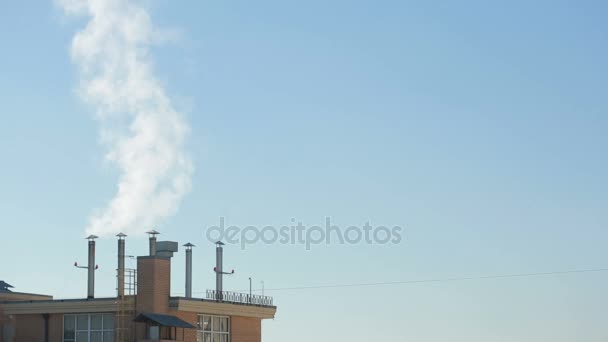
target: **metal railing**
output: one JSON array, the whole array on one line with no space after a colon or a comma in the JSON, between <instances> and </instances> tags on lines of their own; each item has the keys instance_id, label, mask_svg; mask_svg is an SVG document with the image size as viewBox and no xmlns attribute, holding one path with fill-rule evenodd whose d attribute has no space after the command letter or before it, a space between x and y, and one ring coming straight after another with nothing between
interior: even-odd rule
<instances>
[{"instance_id":1,"label":"metal railing","mask_svg":"<svg viewBox=\"0 0 608 342\"><path fill-rule=\"evenodd\" d=\"M210 299L218 301L232 303L247 304L267 306L273 306L273 298L268 296L256 295L251 295L242 293L223 291L219 292L214 290L207 290L206 293L207 299Z\"/></svg>"}]
</instances>

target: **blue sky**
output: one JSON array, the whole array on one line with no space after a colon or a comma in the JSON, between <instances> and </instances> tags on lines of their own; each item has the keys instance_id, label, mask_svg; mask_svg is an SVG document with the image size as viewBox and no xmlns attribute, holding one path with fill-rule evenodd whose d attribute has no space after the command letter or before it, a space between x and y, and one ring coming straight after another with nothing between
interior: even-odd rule
<instances>
[{"instance_id":1,"label":"blue sky","mask_svg":"<svg viewBox=\"0 0 608 342\"><path fill-rule=\"evenodd\" d=\"M249 276L274 288L600 268L606 267L608 184L608 118L607 5L599 1L421 2L399 1L145 1L157 26L179 29L179 40L152 49L156 74L192 129L186 147L196 166L192 189L177 214L158 225L164 239L196 243L194 292L213 287L214 247L203 239L204 229L219 222L219 216L236 225L284 225L294 218L309 225L322 224L328 215L340 226L374 224L405 226L404 240L398 245L315 246L310 252L298 246L266 245L226 248L226 268L236 268L237 275L225 281L228 288L247 289ZM2 102L0 132L0 209L3 237L0 277L24 292L48 293L60 297L80 297L86 294L86 276L71 264L86 261L85 226L94 209L104 206L115 193L118 171L103 161L105 153L92 112L77 96L78 73L69 56L70 39L85 21L65 17L51 2L25 1L0 3L0 90ZM542 277L272 292L279 307L276 320L263 323L265 341L351 340L484 341L606 341L607 272ZM115 239L98 241L98 296L114 294ZM183 293L183 252L173 260L173 294ZM129 254L145 254L147 246L144 236L127 238Z\"/></svg>"}]
</instances>

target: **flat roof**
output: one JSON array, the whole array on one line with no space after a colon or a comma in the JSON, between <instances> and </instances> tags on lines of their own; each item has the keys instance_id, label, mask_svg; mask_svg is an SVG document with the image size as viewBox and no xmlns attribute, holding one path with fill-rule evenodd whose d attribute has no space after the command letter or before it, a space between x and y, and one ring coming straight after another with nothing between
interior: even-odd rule
<instances>
[{"instance_id":1,"label":"flat roof","mask_svg":"<svg viewBox=\"0 0 608 342\"><path fill-rule=\"evenodd\" d=\"M274 306L265 306L242 303L220 302L214 300L177 297L170 297L169 305L171 309L181 311L219 315L231 316L250 317L265 319L274 318L276 313L277 308Z\"/></svg>"},{"instance_id":2,"label":"flat roof","mask_svg":"<svg viewBox=\"0 0 608 342\"><path fill-rule=\"evenodd\" d=\"M40 297L52 299L53 297L50 295L39 294L31 293L20 292L6 291L0 291L0 297L7 297L16 296L14 297L23 296Z\"/></svg>"},{"instance_id":3,"label":"flat roof","mask_svg":"<svg viewBox=\"0 0 608 342\"><path fill-rule=\"evenodd\" d=\"M61 313L76 313L99 312L116 312L118 307L118 299L114 297L112 298L95 298L89 299L85 298L77 299L36 300L12 301L4 301L0 302L0 306L4 310L5 314L16 314Z\"/></svg>"},{"instance_id":4,"label":"flat roof","mask_svg":"<svg viewBox=\"0 0 608 342\"><path fill-rule=\"evenodd\" d=\"M116 296L107 298L93 298L42 300L8 301L0 302L0 307L4 310L5 314L13 315L28 314L41 314L43 313L54 314L88 313L93 312L117 312L119 307L119 300ZM252 317L264 319L270 318L274 318L277 308L274 306L266 306L253 304L243 303L219 302L214 300L193 298L175 297L169 297L169 310L212 314L230 316Z\"/></svg>"}]
</instances>

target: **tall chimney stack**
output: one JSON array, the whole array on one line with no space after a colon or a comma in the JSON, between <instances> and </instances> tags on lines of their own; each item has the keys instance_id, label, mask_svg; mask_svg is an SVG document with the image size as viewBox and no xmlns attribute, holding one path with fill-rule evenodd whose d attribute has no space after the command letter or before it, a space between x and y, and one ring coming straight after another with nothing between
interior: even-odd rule
<instances>
[{"instance_id":1,"label":"tall chimney stack","mask_svg":"<svg viewBox=\"0 0 608 342\"><path fill-rule=\"evenodd\" d=\"M185 248L186 246L186 261L185 284L185 297L188 298L192 298L192 247L196 246L189 242L184 245Z\"/></svg>"},{"instance_id":2,"label":"tall chimney stack","mask_svg":"<svg viewBox=\"0 0 608 342\"><path fill-rule=\"evenodd\" d=\"M96 268L95 261L95 240L99 236L91 235L85 239L89 239L88 244L88 291L87 298L91 299L94 298L95 280L95 272Z\"/></svg>"},{"instance_id":3,"label":"tall chimney stack","mask_svg":"<svg viewBox=\"0 0 608 342\"><path fill-rule=\"evenodd\" d=\"M117 235L118 239L118 254L117 277L117 294L118 298L122 298L124 296L125 282L125 237L128 235L121 233Z\"/></svg>"},{"instance_id":4,"label":"tall chimney stack","mask_svg":"<svg viewBox=\"0 0 608 342\"><path fill-rule=\"evenodd\" d=\"M157 243L156 235L160 234L160 233L154 230L151 230L145 233L149 234L149 255L151 256L155 256L156 254L156 241Z\"/></svg>"},{"instance_id":5,"label":"tall chimney stack","mask_svg":"<svg viewBox=\"0 0 608 342\"><path fill-rule=\"evenodd\" d=\"M223 275L227 274L229 275L235 273L233 269L230 273L226 272L223 272L223 250L222 246L225 244L220 241L216 242L216 266L214 270L216 274L216 300L221 301L223 300Z\"/></svg>"},{"instance_id":6,"label":"tall chimney stack","mask_svg":"<svg viewBox=\"0 0 608 342\"><path fill-rule=\"evenodd\" d=\"M222 299L223 285L223 247L221 247L225 244L220 241L216 243L216 265L215 269L216 277L216 291L217 299Z\"/></svg>"}]
</instances>

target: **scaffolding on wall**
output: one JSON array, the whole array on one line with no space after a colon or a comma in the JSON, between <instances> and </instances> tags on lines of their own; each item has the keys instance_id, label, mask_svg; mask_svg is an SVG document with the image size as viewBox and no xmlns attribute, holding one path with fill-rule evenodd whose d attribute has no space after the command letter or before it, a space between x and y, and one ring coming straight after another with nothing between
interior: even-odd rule
<instances>
[{"instance_id":1,"label":"scaffolding on wall","mask_svg":"<svg viewBox=\"0 0 608 342\"><path fill-rule=\"evenodd\" d=\"M135 314L137 279L136 280L137 274L136 269L124 269L124 284L123 295L117 297L118 301L118 308L115 323L116 321L116 342L135 342L134 325L133 321ZM120 286L120 273L118 276L118 284L117 291Z\"/></svg>"}]
</instances>

